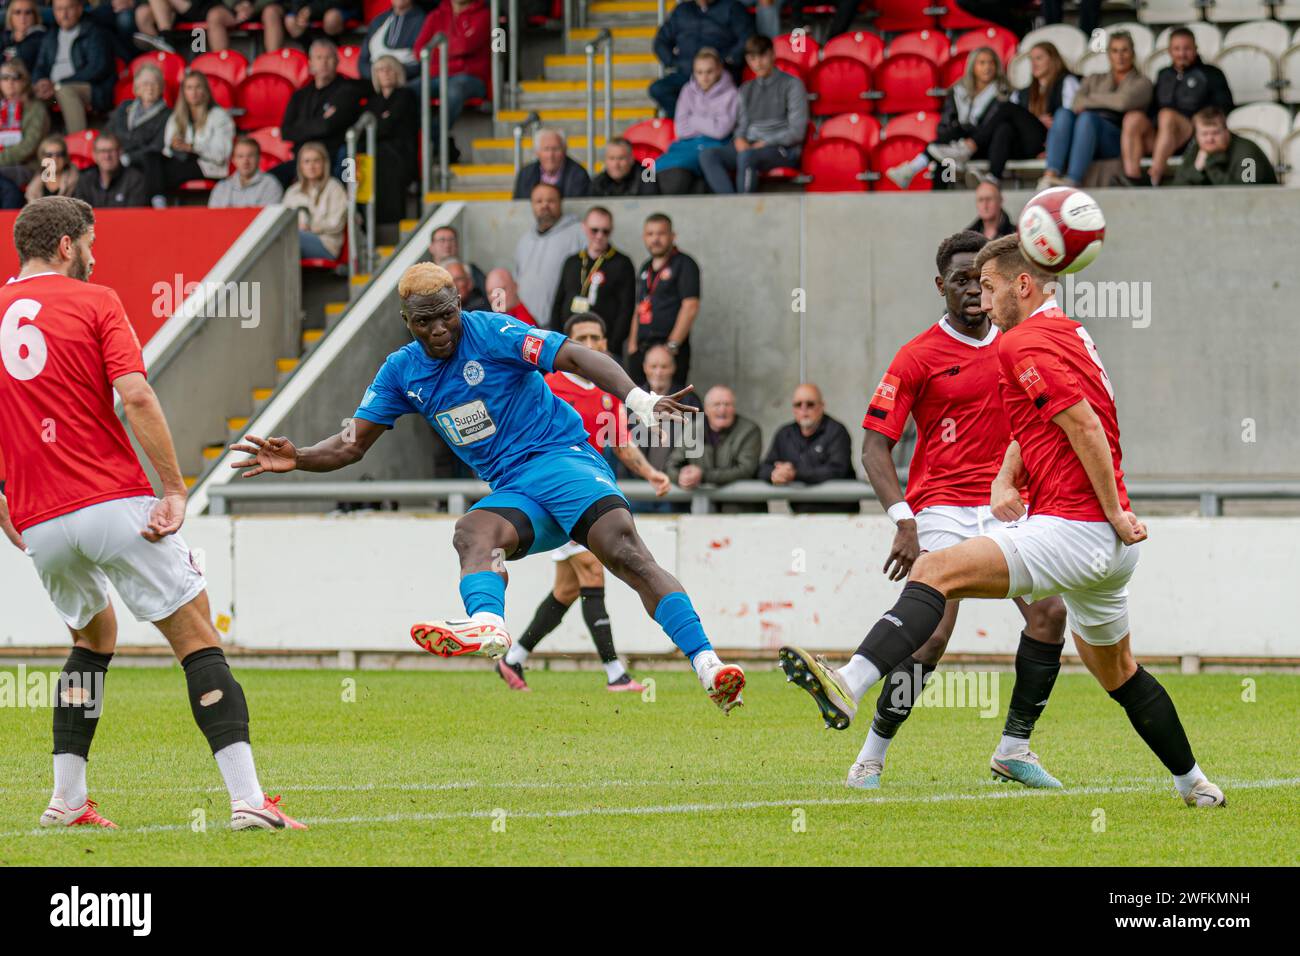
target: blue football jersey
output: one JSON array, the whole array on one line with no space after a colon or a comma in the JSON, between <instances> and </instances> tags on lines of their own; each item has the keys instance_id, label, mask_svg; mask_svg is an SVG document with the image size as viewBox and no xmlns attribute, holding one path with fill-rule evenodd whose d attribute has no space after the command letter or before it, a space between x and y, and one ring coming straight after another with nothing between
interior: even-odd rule
<instances>
[{"instance_id":1,"label":"blue football jersey","mask_svg":"<svg viewBox=\"0 0 1300 956\"><path fill-rule=\"evenodd\" d=\"M514 466L548 449L587 443L587 436L580 415L547 387L542 373L554 371L554 358L567 337L560 333L538 329L506 315L487 312L461 312L461 336L454 356L444 360L431 359L417 340L390 354L367 390L355 416L390 428L399 416L410 413L421 414L465 463L492 486Z\"/></svg>"}]
</instances>

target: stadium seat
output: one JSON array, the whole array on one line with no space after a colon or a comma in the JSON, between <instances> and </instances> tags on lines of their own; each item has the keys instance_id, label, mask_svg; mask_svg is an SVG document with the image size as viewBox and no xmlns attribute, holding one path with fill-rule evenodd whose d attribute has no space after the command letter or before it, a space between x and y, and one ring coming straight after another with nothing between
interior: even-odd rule
<instances>
[{"instance_id":1,"label":"stadium seat","mask_svg":"<svg viewBox=\"0 0 1300 956\"><path fill-rule=\"evenodd\" d=\"M1238 104L1273 101L1278 97L1278 60L1272 53L1254 44L1248 43L1227 44L1225 37L1225 45L1214 62L1224 73L1233 94L1233 101Z\"/></svg>"},{"instance_id":2,"label":"stadium seat","mask_svg":"<svg viewBox=\"0 0 1300 956\"><path fill-rule=\"evenodd\" d=\"M96 129L88 129L77 133L69 134L65 137L69 161L73 163L81 170L86 170L94 165L93 156L93 145L99 134Z\"/></svg>"},{"instance_id":3,"label":"stadium seat","mask_svg":"<svg viewBox=\"0 0 1300 956\"><path fill-rule=\"evenodd\" d=\"M300 50L289 46L276 51L262 53L254 59L248 70L248 76L267 74L279 75L289 80L295 90L306 85L310 78L307 56Z\"/></svg>"},{"instance_id":4,"label":"stadium seat","mask_svg":"<svg viewBox=\"0 0 1300 956\"><path fill-rule=\"evenodd\" d=\"M940 70L940 85L945 89L950 89L961 79L965 72L970 53L964 52L947 61Z\"/></svg>"},{"instance_id":5,"label":"stadium seat","mask_svg":"<svg viewBox=\"0 0 1300 956\"><path fill-rule=\"evenodd\" d=\"M655 118L641 121L628 127L622 134L632 145L635 160L640 163L661 155L675 139L675 127L672 119Z\"/></svg>"},{"instance_id":6,"label":"stadium seat","mask_svg":"<svg viewBox=\"0 0 1300 956\"><path fill-rule=\"evenodd\" d=\"M949 31L970 30L984 30L989 28L1002 29L989 21L973 15L964 10L953 0L948 2L931 4L932 9L941 9L939 16L939 23L941 28Z\"/></svg>"},{"instance_id":7,"label":"stadium seat","mask_svg":"<svg viewBox=\"0 0 1300 956\"><path fill-rule=\"evenodd\" d=\"M235 87L227 80L221 76L211 75L206 77L214 102L224 109L229 110L235 108Z\"/></svg>"},{"instance_id":8,"label":"stadium seat","mask_svg":"<svg viewBox=\"0 0 1300 956\"><path fill-rule=\"evenodd\" d=\"M1300 42L1296 42L1285 51L1279 59L1278 66L1279 79L1283 85L1280 90L1280 97L1283 103L1294 104L1300 103Z\"/></svg>"},{"instance_id":9,"label":"stadium seat","mask_svg":"<svg viewBox=\"0 0 1300 956\"><path fill-rule=\"evenodd\" d=\"M1200 19L1200 7L1197 0L1141 0L1137 7L1137 17L1140 22L1159 25L1168 24L1183 25Z\"/></svg>"},{"instance_id":10,"label":"stadium seat","mask_svg":"<svg viewBox=\"0 0 1300 956\"><path fill-rule=\"evenodd\" d=\"M1281 156L1282 160L1282 168L1285 184L1293 188L1300 187L1300 128L1290 134L1283 143Z\"/></svg>"},{"instance_id":11,"label":"stadium seat","mask_svg":"<svg viewBox=\"0 0 1300 956\"><path fill-rule=\"evenodd\" d=\"M1223 34L1218 26L1201 21L1194 21L1179 25L1191 30L1195 37L1199 55L1207 62L1213 62L1223 44ZM1171 26L1164 28L1156 38L1151 56L1167 51L1171 33L1175 27Z\"/></svg>"},{"instance_id":12,"label":"stadium seat","mask_svg":"<svg viewBox=\"0 0 1300 956\"><path fill-rule=\"evenodd\" d=\"M806 83L806 76L800 62L793 60L778 57L775 61L776 68ZM742 70L742 84L755 78L753 71L746 65ZM433 103L436 107L436 99Z\"/></svg>"},{"instance_id":13,"label":"stadium seat","mask_svg":"<svg viewBox=\"0 0 1300 956\"><path fill-rule=\"evenodd\" d=\"M247 132L248 136L258 142L261 151L260 166L263 171L267 171L283 162L293 159L294 153L293 145L282 138L279 126L258 128Z\"/></svg>"},{"instance_id":14,"label":"stadium seat","mask_svg":"<svg viewBox=\"0 0 1300 956\"><path fill-rule=\"evenodd\" d=\"M1105 50L1089 50L1076 64L1073 72L1082 77L1091 75L1108 73L1110 69L1108 54ZM1138 59L1136 63L1142 63L1144 60Z\"/></svg>"},{"instance_id":15,"label":"stadium seat","mask_svg":"<svg viewBox=\"0 0 1300 956\"><path fill-rule=\"evenodd\" d=\"M348 265L348 257L349 249L346 230L343 242L338 258L300 258L300 267L304 269L313 270L336 271L346 269Z\"/></svg>"},{"instance_id":16,"label":"stadium seat","mask_svg":"<svg viewBox=\"0 0 1300 956\"><path fill-rule=\"evenodd\" d=\"M935 16L929 12L932 6L929 0L875 0L873 5L877 13L872 26L877 30L885 32L900 32L932 28L937 25Z\"/></svg>"},{"instance_id":17,"label":"stadium seat","mask_svg":"<svg viewBox=\"0 0 1300 956\"><path fill-rule=\"evenodd\" d=\"M869 32L857 31L839 35L829 40L821 53L822 59L833 57L846 57L859 60L873 70L884 58L884 43L878 35Z\"/></svg>"},{"instance_id":18,"label":"stadium seat","mask_svg":"<svg viewBox=\"0 0 1300 956\"><path fill-rule=\"evenodd\" d=\"M1076 27L1068 24L1051 24L1028 32L1021 40L1018 47L1018 54L1027 54L1036 43L1044 41L1051 42L1059 52L1068 67L1073 68L1076 62L1081 59L1088 48L1088 37ZM1013 80L1014 86L1021 88L1027 85L1029 75L1026 71L1024 83Z\"/></svg>"},{"instance_id":19,"label":"stadium seat","mask_svg":"<svg viewBox=\"0 0 1300 956\"><path fill-rule=\"evenodd\" d=\"M175 103L177 94L186 69L186 61L178 54L158 51L141 54L131 61L130 67L131 77L143 64L150 63L161 69L164 80L164 100L169 106Z\"/></svg>"},{"instance_id":20,"label":"stadium seat","mask_svg":"<svg viewBox=\"0 0 1300 956\"><path fill-rule=\"evenodd\" d=\"M867 191L870 187L867 177L869 165L869 153L861 144L852 140L836 136L821 136L805 147L802 155L801 172L805 182L804 188L806 192L855 192Z\"/></svg>"},{"instance_id":21,"label":"stadium seat","mask_svg":"<svg viewBox=\"0 0 1300 956\"><path fill-rule=\"evenodd\" d=\"M979 47L989 47L994 49L1000 57L1004 66L1009 63L1017 51L1018 39L1011 31L999 26L992 26L982 29L969 31L958 37L952 48L952 57L967 53Z\"/></svg>"},{"instance_id":22,"label":"stadium seat","mask_svg":"<svg viewBox=\"0 0 1300 956\"><path fill-rule=\"evenodd\" d=\"M942 97L935 92L941 83L937 69L931 62L916 54L901 54L884 60L874 74L876 103L874 111L887 114L904 113L938 110L942 103Z\"/></svg>"},{"instance_id":23,"label":"stadium seat","mask_svg":"<svg viewBox=\"0 0 1300 956\"><path fill-rule=\"evenodd\" d=\"M1104 55L1109 38L1114 32L1127 32L1132 37L1135 53L1135 62L1141 64L1149 58L1156 48L1156 40L1154 32L1147 26L1139 22L1126 21L1110 24L1101 31L1102 39L1089 38L1087 55L1098 51Z\"/></svg>"},{"instance_id":24,"label":"stadium seat","mask_svg":"<svg viewBox=\"0 0 1300 956\"><path fill-rule=\"evenodd\" d=\"M799 65L799 74L802 79L818 60L819 46L816 40L810 34L803 34L799 39L802 51L794 49L794 38L789 34L775 37L773 43L777 59L790 61Z\"/></svg>"},{"instance_id":25,"label":"stadium seat","mask_svg":"<svg viewBox=\"0 0 1300 956\"><path fill-rule=\"evenodd\" d=\"M881 136L881 125L876 117L865 113L847 113L827 118L821 126L816 138L835 138L846 139L858 144L865 152L869 152L879 140Z\"/></svg>"},{"instance_id":26,"label":"stadium seat","mask_svg":"<svg viewBox=\"0 0 1300 956\"><path fill-rule=\"evenodd\" d=\"M937 66L942 67L951 56L951 44L944 33L934 30L926 29L899 34L889 43L886 56L890 56L905 53L916 53L928 59Z\"/></svg>"},{"instance_id":27,"label":"stadium seat","mask_svg":"<svg viewBox=\"0 0 1300 956\"><path fill-rule=\"evenodd\" d=\"M368 25L374 18L390 9L390 4L389 0L363 0L363 18Z\"/></svg>"},{"instance_id":28,"label":"stadium seat","mask_svg":"<svg viewBox=\"0 0 1300 956\"><path fill-rule=\"evenodd\" d=\"M927 144L935 140L940 119L940 112L921 112L900 114L889 119L881 134L881 139L892 136L911 136L922 140Z\"/></svg>"},{"instance_id":29,"label":"stadium seat","mask_svg":"<svg viewBox=\"0 0 1300 956\"><path fill-rule=\"evenodd\" d=\"M870 111L871 70L862 60L841 56L830 56L817 63L809 75L808 88L810 100L810 113L815 116L828 116L841 113Z\"/></svg>"},{"instance_id":30,"label":"stadium seat","mask_svg":"<svg viewBox=\"0 0 1300 956\"><path fill-rule=\"evenodd\" d=\"M1271 16L1268 0L1213 0L1205 9L1205 16L1208 21L1214 23L1236 23L1253 20L1266 19Z\"/></svg>"},{"instance_id":31,"label":"stadium seat","mask_svg":"<svg viewBox=\"0 0 1300 956\"><path fill-rule=\"evenodd\" d=\"M245 113L235 118L238 129L246 130L269 126L278 126L283 118L285 109L296 88L283 76L273 73L249 73L236 89L235 100L237 108L243 109Z\"/></svg>"},{"instance_id":32,"label":"stadium seat","mask_svg":"<svg viewBox=\"0 0 1300 956\"><path fill-rule=\"evenodd\" d=\"M117 73L117 78L114 88L113 105L117 106L134 98L134 76L129 65L121 67Z\"/></svg>"},{"instance_id":33,"label":"stadium seat","mask_svg":"<svg viewBox=\"0 0 1300 956\"><path fill-rule=\"evenodd\" d=\"M361 79L359 69L359 60L361 53L361 48L354 44L347 44L338 47L339 61L338 72L342 75L354 79Z\"/></svg>"},{"instance_id":34,"label":"stadium seat","mask_svg":"<svg viewBox=\"0 0 1300 956\"><path fill-rule=\"evenodd\" d=\"M912 159L926 148L927 143L918 138L906 135L882 138L870 153L869 164L874 191L899 191L898 187L884 174L889 168ZM922 172L913 178L907 191L930 191L933 187L933 183L928 173Z\"/></svg>"},{"instance_id":35,"label":"stadium seat","mask_svg":"<svg viewBox=\"0 0 1300 956\"><path fill-rule=\"evenodd\" d=\"M1227 117L1227 125L1232 132L1248 137L1257 143L1275 166L1279 162L1282 146L1290 132L1291 116L1287 108L1275 103L1255 103L1235 108Z\"/></svg>"},{"instance_id":36,"label":"stadium seat","mask_svg":"<svg viewBox=\"0 0 1300 956\"><path fill-rule=\"evenodd\" d=\"M1280 56L1291 43L1290 32L1284 24L1274 20L1261 20L1240 24L1230 28L1223 36L1223 48L1240 44L1252 45L1264 50L1276 57Z\"/></svg>"},{"instance_id":37,"label":"stadium seat","mask_svg":"<svg viewBox=\"0 0 1300 956\"><path fill-rule=\"evenodd\" d=\"M210 77L218 76L225 80L232 88L238 85L248 72L248 61L242 54L232 49L220 51L210 51L196 56L190 63L189 68Z\"/></svg>"},{"instance_id":38,"label":"stadium seat","mask_svg":"<svg viewBox=\"0 0 1300 956\"><path fill-rule=\"evenodd\" d=\"M1273 15L1275 19L1289 22L1300 21L1300 0L1284 0L1284 2L1275 3L1273 7Z\"/></svg>"}]
</instances>

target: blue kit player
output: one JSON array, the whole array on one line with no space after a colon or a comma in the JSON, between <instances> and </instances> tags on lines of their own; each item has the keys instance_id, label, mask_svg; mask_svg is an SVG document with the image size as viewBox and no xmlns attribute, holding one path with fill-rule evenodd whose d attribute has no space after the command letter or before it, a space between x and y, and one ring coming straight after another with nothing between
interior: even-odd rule
<instances>
[{"instance_id":1,"label":"blue kit player","mask_svg":"<svg viewBox=\"0 0 1300 956\"><path fill-rule=\"evenodd\" d=\"M606 568L636 591L650 615L689 659L710 698L726 713L740 703L745 677L740 666L723 664L712 649L691 602L678 581L657 564L637 532L628 505L607 462L591 447L580 415L546 386L543 373L566 370L625 400L643 422L653 414L677 416L690 409L676 401L690 389L666 397L637 388L621 366L608 355L578 345L559 332L539 330L504 314L463 311L451 275L431 262L408 268L398 283L403 318L414 341L390 354L367 390L352 422L336 435L301 450L284 437L264 439L251 435L231 448L253 456L231 464L247 477L293 471L328 472L359 462L377 439L403 414L421 414L466 464L491 486L491 493L457 521L453 538L461 568L460 591L467 617L459 620L434 620L413 625L410 636L424 649L443 658L471 653L500 658L512 644L503 620L507 575L502 561L550 551L571 540L588 548Z\"/></svg>"}]
</instances>

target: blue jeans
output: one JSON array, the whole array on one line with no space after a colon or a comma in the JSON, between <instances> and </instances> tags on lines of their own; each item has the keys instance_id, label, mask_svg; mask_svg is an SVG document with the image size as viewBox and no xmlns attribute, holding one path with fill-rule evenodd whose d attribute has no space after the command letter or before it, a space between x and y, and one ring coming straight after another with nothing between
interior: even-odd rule
<instances>
[{"instance_id":1,"label":"blue jeans","mask_svg":"<svg viewBox=\"0 0 1300 956\"><path fill-rule=\"evenodd\" d=\"M307 259L317 258L324 259L335 259L334 255L329 252L318 235L304 230L300 230L300 258Z\"/></svg>"},{"instance_id":2,"label":"blue jeans","mask_svg":"<svg viewBox=\"0 0 1300 956\"><path fill-rule=\"evenodd\" d=\"M448 94L446 107L448 111L448 125L450 129L462 114L466 101L475 98L486 98L488 94L487 88L481 79L469 74L451 74L448 78ZM436 67L437 55L435 51L431 83L432 94L435 99L439 93L439 79ZM418 95L420 85L417 67L417 76L406 84ZM433 118L435 139L437 134L437 114Z\"/></svg>"},{"instance_id":3,"label":"blue jeans","mask_svg":"<svg viewBox=\"0 0 1300 956\"><path fill-rule=\"evenodd\" d=\"M671 118L675 116L676 103L681 90L689 82L691 75L689 69L685 71L679 69L675 72L666 73L663 77L651 83L648 91L650 96L663 111L666 117Z\"/></svg>"},{"instance_id":4,"label":"blue jeans","mask_svg":"<svg viewBox=\"0 0 1300 956\"><path fill-rule=\"evenodd\" d=\"M1097 113L1088 110L1076 115L1072 109L1062 107L1054 114L1052 127L1048 132L1046 143L1046 167L1065 176L1077 184L1082 182L1093 160L1114 158L1120 155L1121 128Z\"/></svg>"},{"instance_id":5,"label":"blue jeans","mask_svg":"<svg viewBox=\"0 0 1300 956\"><path fill-rule=\"evenodd\" d=\"M798 165L801 147L769 146L737 152L732 143L699 152L699 165L711 191L718 194L757 192L760 172L777 167Z\"/></svg>"}]
</instances>

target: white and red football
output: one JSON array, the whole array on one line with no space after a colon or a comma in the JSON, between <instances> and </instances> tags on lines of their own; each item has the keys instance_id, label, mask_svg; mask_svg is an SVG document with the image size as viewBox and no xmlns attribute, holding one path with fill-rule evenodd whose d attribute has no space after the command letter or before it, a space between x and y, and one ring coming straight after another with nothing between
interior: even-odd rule
<instances>
[{"instance_id":1,"label":"white and red football","mask_svg":"<svg viewBox=\"0 0 1300 956\"><path fill-rule=\"evenodd\" d=\"M1090 195L1073 187L1061 186L1044 190L1033 197L1022 210L1018 224L1021 249L1030 260L1048 272L1059 274L1077 272L1093 262L1102 248L1105 232L1105 220L1099 205Z\"/></svg>"}]
</instances>

